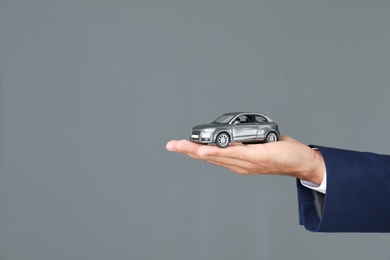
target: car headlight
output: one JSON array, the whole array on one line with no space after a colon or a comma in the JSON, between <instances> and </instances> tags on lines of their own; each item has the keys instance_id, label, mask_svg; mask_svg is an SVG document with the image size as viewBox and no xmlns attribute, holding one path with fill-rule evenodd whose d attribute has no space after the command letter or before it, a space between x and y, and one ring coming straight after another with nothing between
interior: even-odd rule
<instances>
[{"instance_id":1,"label":"car headlight","mask_svg":"<svg viewBox=\"0 0 390 260\"><path fill-rule=\"evenodd\" d=\"M204 129L203 128L202 133L207 133L205 134L211 133L216 130L214 129L216 128L206 128L208 129Z\"/></svg>"}]
</instances>

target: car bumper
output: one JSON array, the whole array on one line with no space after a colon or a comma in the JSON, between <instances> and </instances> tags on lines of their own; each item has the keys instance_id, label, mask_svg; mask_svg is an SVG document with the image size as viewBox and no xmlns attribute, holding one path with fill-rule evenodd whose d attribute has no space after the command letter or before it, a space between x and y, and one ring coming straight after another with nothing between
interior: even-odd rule
<instances>
[{"instance_id":1,"label":"car bumper","mask_svg":"<svg viewBox=\"0 0 390 260\"><path fill-rule=\"evenodd\" d=\"M206 143L214 143L214 139L211 133L206 133L198 131L193 131L190 137L191 142L202 143L208 144Z\"/></svg>"}]
</instances>

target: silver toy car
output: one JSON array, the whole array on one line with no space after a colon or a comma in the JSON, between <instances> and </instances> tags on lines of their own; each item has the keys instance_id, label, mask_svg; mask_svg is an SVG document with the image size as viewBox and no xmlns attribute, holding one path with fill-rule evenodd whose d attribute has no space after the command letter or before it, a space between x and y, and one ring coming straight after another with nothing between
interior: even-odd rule
<instances>
[{"instance_id":1,"label":"silver toy car","mask_svg":"<svg viewBox=\"0 0 390 260\"><path fill-rule=\"evenodd\" d=\"M222 115L209 124L204 124L193 127L190 140L197 143L202 143L206 144L211 143L215 143L218 147L223 148L227 147L230 142L253 143L264 142L266 143L278 141L280 134L278 125L267 116L263 114L242 112L236 112L234 113L227 113Z\"/></svg>"}]
</instances>

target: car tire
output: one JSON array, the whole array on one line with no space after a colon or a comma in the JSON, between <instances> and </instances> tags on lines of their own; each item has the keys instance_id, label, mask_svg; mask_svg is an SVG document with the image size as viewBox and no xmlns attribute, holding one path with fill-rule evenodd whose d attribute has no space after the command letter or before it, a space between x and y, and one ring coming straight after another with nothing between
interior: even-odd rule
<instances>
[{"instance_id":1,"label":"car tire","mask_svg":"<svg viewBox=\"0 0 390 260\"><path fill-rule=\"evenodd\" d=\"M215 143L219 148L223 148L227 147L230 142L230 137L228 133L224 132L222 132L217 135Z\"/></svg>"},{"instance_id":2,"label":"car tire","mask_svg":"<svg viewBox=\"0 0 390 260\"><path fill-rule=\"evenodd\" d=\"M265 143L269 143L278 141L278 136L276 132L269 132L266 137L265 139Z\"/></svg>"}]
</instances>

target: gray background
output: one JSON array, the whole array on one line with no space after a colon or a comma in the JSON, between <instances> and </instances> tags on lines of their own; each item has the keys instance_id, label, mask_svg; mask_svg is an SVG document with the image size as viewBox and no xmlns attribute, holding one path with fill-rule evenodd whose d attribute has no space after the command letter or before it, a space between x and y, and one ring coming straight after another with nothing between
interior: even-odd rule
<instances>
[{"instance_id":1,"label":"gray background","mask_svg":"<svg viewBox=\"0 0 390 260\"><path fill-rule=\"evenodd\" d=\"M341 1L201 0L197 1L165 0L62 1L56 0L0 0L0 259L296 259L390 259L388 234L313 234L298 225L295 179L266 176L240 176L223 169L165 151L165 143L171 139L188 138L192 125L210 121L221 113L239 110L265 112L279 123L282 132L308 143L390 154L387 138L390 125L388 118L390 90L390 26L390 1Z\"/></svg>"}]
</instances>

